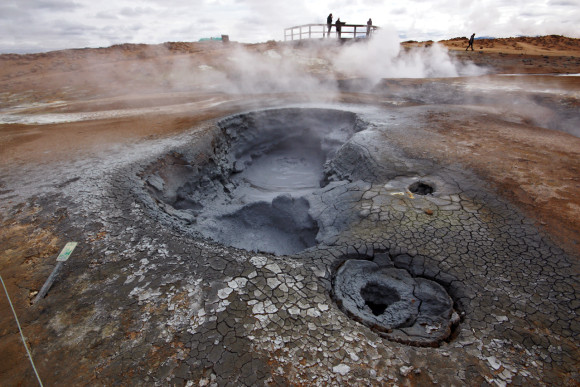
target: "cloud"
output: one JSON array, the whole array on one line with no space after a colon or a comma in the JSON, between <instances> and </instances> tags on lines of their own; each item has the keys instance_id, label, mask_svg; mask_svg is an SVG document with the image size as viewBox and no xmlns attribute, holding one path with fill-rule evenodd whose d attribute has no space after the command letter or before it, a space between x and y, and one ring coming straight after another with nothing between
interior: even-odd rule
<instances>
[{"instance_id":1,"label":"cloud","mask_svg":"<svg viewBox=\"0 0 580 387\"><path fill-rule=\"evenodd\" d=\"M24 20L32 20L31 14L28 10L18 7L16 3L8 4L9 3L4 4L0 3L0 25L4 25L9 26L14 28L19 27L19 23L20 23Z\"/></svg>"},{"instance_id":2,"label":"cloud","mask_svg":"<svg viewBox=\"0 0 580 387\"><path fill-rule=\"evenodd\" d=\"M19 1L20 5L26 8L37 11L40 10L48 10L54 12L70 12L83 7L76 2L72 1L58 0L23 0Z\"/></svg>"},{"instance_id":3,"label":"cloud","mask_svg":"<svg viewBox=\"0 0 580 387\"><path fill-rule=\"evenodd\" d=\"M0 52L42 47L50 49L73 48L80 45L99 46L120 43L159 43L167 41L190 41L209 36L228 34L232 40L243 42L259 42L284 39L284 28L311 23L324 24L329 11L347 23L364 24L371 16L374 24L396 30L401 39L436 40L467 35L475 31L478 35L501 37L520 35L559 34L580 38L580 11L576 1L568 0L489 0L484 3L465 0L412 0L402 3L387 2L376 0L337 0L323 1L295 0L291 2L276 2L268 0L116 0L112 3L89 0L14 0L0 2L0 28L4 33L0 35ZM81 28L61 30L55 22L64 22L85 26L84 35ZM127 32L128 19L132 26L132 34Z\"/></svg>"},{"instance_id":4,"label":"cloud","mask_svg":"<svg viewBox=\"0 0 580 387\"><path fill-rule=\"evenodd\" d=\"M90 26L80 23L76 23L64 20L57 20L53 25L54 31L60 35L69 36L83 36L88 33L92 33L98 30L96 27Z\"/></svg>"},{"instance_id":5,"label":"cloud","mask_svg":"<svg viewBox=\"0 0 580 387\"><path fill-rule=\"evenodd\" d=\"M156 12L153 8L149 7L125 7L121 9L120 14L124 16L131 17L138 17L138 16L154 14Z\"/></svg>"},{"instance_id":6,"label":"cloud","mask_svg":"<svg viewBox=\"0 0 580 387\"><path fill-rule=\"evenodd\" d=\"M197 23L200 24L211 24L216 23L217 20L213 18L205 17L201 17L197 19Z\"/></svg>"},{"instance_id":7,"label":"cloud","mask_svg":"<svg viewBox=\"0 0 580 387\"><path fill-rule=\"evenodd\" d=\"M118 15L113 13L109 11L101 11L96 14L96 18L99 19L105 19L114 20L119 19Z\"/></svg>"},{"instance_id":8,"label":"cloud","mask_svg":"<svg viewBox=\"0 0 580 387\"><path fill-rule=\"evenodd\" d=\"M552 0L547 3L551 6L568 6L576 8L578 7L578 5L577 1L563 0Z\"/></svg>"}]
</instances>

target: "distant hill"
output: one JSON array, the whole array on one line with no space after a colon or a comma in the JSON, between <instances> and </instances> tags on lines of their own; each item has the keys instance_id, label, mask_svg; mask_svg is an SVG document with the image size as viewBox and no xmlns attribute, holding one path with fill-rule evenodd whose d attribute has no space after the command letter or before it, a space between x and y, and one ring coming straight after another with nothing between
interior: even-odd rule
<instances>
[{"instance_id":1,"label":"distant hill","mask_svg":"<svg viewBox=\"0 0 580 387\"><path fill-rule=\"evenodd\" d=\"M507 54L545 55L548 56L567 56L580 57L580 39L573 38L557 35L546 35L548 36L527 37L523 36L506 38L482 37L476 37L475 50L487 52L499 52ZM457 37L450 39L437 42L443 45L450 50L465 50L468 43L468 37ZM406 47L413 47L431 45L433 41L421 42L413 42L409 41L401 44Z\"/></svg>"}]
</instances>

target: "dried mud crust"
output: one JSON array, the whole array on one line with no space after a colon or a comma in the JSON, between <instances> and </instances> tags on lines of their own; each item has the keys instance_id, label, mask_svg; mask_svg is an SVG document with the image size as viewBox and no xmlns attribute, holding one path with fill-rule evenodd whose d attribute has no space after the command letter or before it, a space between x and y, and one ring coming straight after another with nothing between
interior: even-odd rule
<instances>
[{"instance_id":1,"label":"dried mud crust","mask_svg":"<svg viewBox=\"0 0 580 387\"><path fill-rule=\"evenodd\" d=\"M525 211L530 218L535 220L538 226L545 229L559 244L572 254L580 255L580 199L576 193L580 187L579 171L580 139L569 134L543 130L539 128L512 121L506 116L487 111L476 111L468 112L464 110L432 108L415 108L408 113L421 118L412 133L403 127L391 133L390 138L408 153L416 156L432 158L441 162L458 162L471 168L476 173L492 183L497 192Z\"/></svg>"}]
</instances>

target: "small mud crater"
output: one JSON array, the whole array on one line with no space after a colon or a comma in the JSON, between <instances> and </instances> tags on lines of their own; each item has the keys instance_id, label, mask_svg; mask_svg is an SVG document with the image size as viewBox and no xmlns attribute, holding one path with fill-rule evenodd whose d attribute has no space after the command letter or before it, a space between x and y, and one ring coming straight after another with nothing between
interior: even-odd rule
<instances>
[{"instance_id":1,"label":"small mud crater","mask_svg":"<svg viewBox=\"0 0 580 387\"><path fill-rule=\"evenodd\" d=\"M411 193L421 195L428 195L433 194L434 190L435 191L434 187L430 184L422 181L418 181L410 185L408 189Z\"/></svg>"},{"instance_id":2,"label":"small mud crater","mask_svg":"<svg viewBox=\"0 0 580 387\"><path fill-rule=\"evenodd\" d=\"M351 258L346 260L338 268L333 280L333 295L338 305L348 316L378 332L381 336L390 340L410 345L437 347L442 341L449 340L460 319L459 315L454 309L454 302L443 286L432 280L420 277L413 277L407 270L395 267L385 253L371 261L372 257Z\"/></svg>"}]
</instances>

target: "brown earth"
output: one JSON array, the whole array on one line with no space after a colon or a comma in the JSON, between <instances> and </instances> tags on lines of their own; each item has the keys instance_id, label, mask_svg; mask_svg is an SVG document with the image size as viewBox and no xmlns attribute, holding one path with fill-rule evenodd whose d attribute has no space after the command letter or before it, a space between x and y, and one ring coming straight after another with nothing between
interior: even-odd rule
<instances>
[{"instance_id":1,"label":"brown earth","mask_svg":"<svg viewBox=\"0 0 580 387\"><path fill-rule=\"evenodd\" d=\"M519 54L530 55L563 56L578 56L578 49L580 45L580 39L571 38L555 35L535 37L525 37L490 39L478 39L474 41L474 49L484 50L487 53ZM468 44L468 38L462 37L438 42L451 50L465 50Z\"/></svg>"},{"instance_id":2,"label":"brown earth","mask_svg":"<svg viewBox=\"0 0 580 387\"><path fill-rule=\"evenodd\" d=\"M496 74L516 74L527 73L531 74L572 73L578 73L580 66L580 39L571 38L555 35L548 36L487 39L479 39L474 41L474 51L466 51L469 39L465 36L437 42L456 54L460 59L472 62L479 65L493 66ZM401 44L406 48L427 46L433 44L433 41L423 42L408 41Z\"/></svg>"},{"instance_id":3,"label":"brown earth","mask_svg":"<svg viewBox=\"0 0 580 387\"><path fill-rule=\"evenodd\" d=\"M487 39L478 39L476 34L476 39L474 42L474 50L482 50L488 53L518 54L529 55L573 56L577 58L580 45L580 39L570 38L564 36L554 35L535 37L518 37ZM465 51L468 45L469 37L457 37L452 39L442 40L437 42L450 50L459 51ZM428 45L433 44L433 41L422 42L412 41L407 41L402 43L402 47L422 47Z\"/></svg>"},{"instance_id":4,"label":"brown earth","mask_svg":"<svg viewBox=\"0 0 580 387\"><path fill-rule=\"evenodd\" d=\"M70 50L28 55L0 55L0 111L26 105L22 114L93 112L106 112L131 109L145 109L119 117L109 114L94 119L47 124L0 123L0 163L17 173L28 165L49 164L73 159L120 144L129 144L143 139L167 137L184 131L201 122L246 110L312 99L300 95L264 94L246 96L207 91L208 79L188 76L190 67L208 66L228 72L227 59L237 44L205 43L170 43L154 46L128 44L99 49ZM523 210L572 255L580 255L580 138L571 135L544 129L525 121L506 126L504 121L482 116L469 120L455 120L452 115L435 114L427 117L433 136L412 140L425 146L429 157L448 162L456 162L468 166L488 181L502 195ZM7 286L20 315L27 308L33 295L21 289L38 289L52 268L43 259L57 253L57 242L65 237L56 234L54 226L59 220L59 213L49 223L35 218L35 209L22 204L19 208L0 214L0 273L9 279ZM580 40L557 36L534 38L483 39L475 42L476 52L464 52L468 38L457 38L439 42L456 54L456 58L493 68L495 73L580 73ZM6 298L0 296L0 385L16 385L29 367L21 346ZM337 93L330 101L380 105L372 94L356 93ZM252 52L264 52L284 45L270 42L264 44L243 46ZM580 84L575 76L562 87L579 92ZM309 67L322 78L334 75L317 68ZM423 46L430 42L406 42L403 47ZM0 193L7 189L0 175ZM577 95L569 102L580 107ZM405 148L409 139L396 139ZM7 202L7 207L18 203Z\"/></svg>"}]
</instances>

